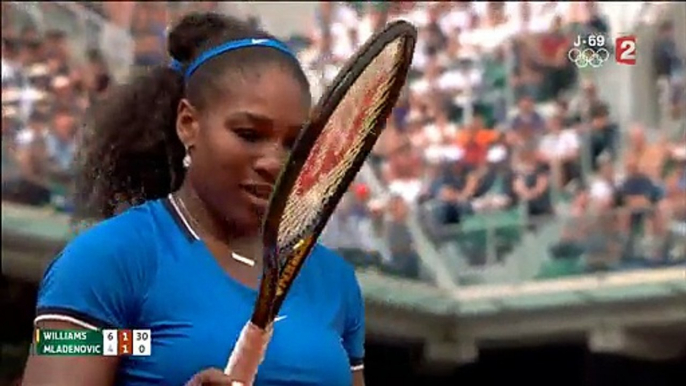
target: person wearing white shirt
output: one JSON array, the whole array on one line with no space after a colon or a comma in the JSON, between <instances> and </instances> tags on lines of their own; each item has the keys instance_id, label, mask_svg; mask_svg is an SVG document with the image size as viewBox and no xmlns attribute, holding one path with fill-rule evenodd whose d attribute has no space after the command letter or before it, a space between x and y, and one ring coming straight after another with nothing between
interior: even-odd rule
<instances>
[{"instance_id":1,"label":"person wearing white shirt","mask_svg":"<svg viewBox=\"0 0 686 386\"><path fill-rule=\"evenodd\" d=\"M434 56L430 56L425 64L422 78L415 81L410 84L410 89L413 94L420 96L424 96L433 91L438 89L438 82L442 73L442 69L436 57Z\"/></svg>"},{"instance_id":2,"label":"person wearing white shirt","mask_svg":"<svg viewBox=\"0 0 686 386\"><path fill-rule=\"evenodd\" d=\"M439 89L453 95L467 92L467 91L476 89L481 84L482 78L481 72L476 68L458 68L460 69L455 69L444 72L439 78L437 82Z\"/></svg>"},{"instance_id":3,"label":"person wearing white shirt","mask_svg":"<svg viewBox=\"0 0 686 386\"><path fill-rule=\"evenodd\" d=\"M602 208L609 207L613 202L617 184L617 180L612 162L609 157L604 157L600 160L599 173L591 181L589 189L590 197L595 207Z\"/></svg>"},{"instance_id":4,"label":"person wearing white shirt","mask_svg":"<svg viewBox=\"0 0 686 386\"><path fill-rule=\"evenodd\" d=\"M531 2L508 2L508 15L515 15L509 19L509 28L512 34L531 33L536 33L546 31L550 28L551 22L556 13L551 14L535 12L539 10L535 5L539 3Z\"/></svg>"},{"instance_id":5,"label":"person wearing white shirt","mask_svg":"<svg viewBox=\"0 0 686 386\"><path fill-rule=\"evenodd\" d=\"M573 179L579 177L579 163L580 139L575 129L563 128L563 118L560 116L552 116L547 123L547 132L541 139L539 143L539 151L544 160L550 164L556 178L556 183L560 187Z\"/></svg>"},{"instance_id":6,"label":"person wearing white shirt","mask_svg":"<svg viewBox=\"0 0 686 386\"><path fill-rule=\"evenodd\" d=\"M322 2L321 9L331 8L329 17L330 19L328 27L330 32L332 41L331 50L334 57L338 60L345 60L354 54L361 42L357 38L357 30L360 20L356 12L346 4L330 2ZM317 38L321 38L323 25L318 27L316 31Z\"/></svg>"},{"instance_id":7,"label":"person wearing white shirt","mask_svg":"<svg viewBox=\"0 0 686 386\"><path fill-rule=\"evenodd\" d=\"M470 6L460 2L453 2L451 6L450 10L442 15L440 22L443 31L450 34L460 30L465 30L469 28L471 17L472 9Z\"/></svg>"}]
</instances>

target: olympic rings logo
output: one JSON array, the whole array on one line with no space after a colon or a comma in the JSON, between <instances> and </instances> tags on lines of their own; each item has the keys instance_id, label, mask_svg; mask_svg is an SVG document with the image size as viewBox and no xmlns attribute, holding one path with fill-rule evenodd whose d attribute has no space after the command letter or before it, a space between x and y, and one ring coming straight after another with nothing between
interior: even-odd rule
<instances>
[{"instance_id":1,"label":"olympic rings logo","mask_svg":"<svg viewBox=\"0 0 686 386\"><path fill-rule=\"evenodd\" d=\"M572 48L568 53L568 59L579 68L584 68L588 67L597 68L601 67L610 57L610 52L604 48L600 48L596 50L589 48L582 49L576 48Z\"/></svg>"}]
</instances>

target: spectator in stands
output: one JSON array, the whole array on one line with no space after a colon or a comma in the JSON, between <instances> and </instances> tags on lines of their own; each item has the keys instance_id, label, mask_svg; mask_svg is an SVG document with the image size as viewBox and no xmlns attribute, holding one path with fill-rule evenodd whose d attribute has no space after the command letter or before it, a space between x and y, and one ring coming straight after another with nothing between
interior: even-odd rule
<instances>
[{"instance_id":1,"label":"spectator in stands","mask_svg":"<svg viewBox=\"0 0 686 386\"><path fill-rule=\"evenodd\" d=\"M590 79L584 79L581 83L581 93L579 93L569 102L569 116L578 121L589 122L591 119L591 115L593 111L607 105L605 102L600 99L595 85Z\"/></svg>"},{"instance_id":2,"label":"spectator in stands","mask_svg":"<svg viewBox=\"0 0 686 386\"><path fill-rule=\"evenodd\" d=\"M667 257L672 261L682 261L686 260L686 198L686 163L686 151L684 151L674 168L669 174L665 181L665 195L664 204L662 209L666 217L665 221L668 225L669 239L669 247L667 253Z\"/></svg>"},{"instance_id":3,"label":"spectator in stands","mask_svg":"<svg viewBox=\"0 0 686 386\"><path fill-rule=\"evenodd\" d=\"M544 79L543 84L546 89L542 92L549 98L557 98L561 92L568 89L575 82L576 68L569 60L567 54L571 44L571 40L563 29L563 22L561 16L556 16L553 20L552 28L540 37L540 46L538 49L539 54L537 58L544 74Z\"/></svg>"},{"instance_id":4,"label":"spectator in stands","mask_svg":"<svg viewBox=\"0 0 686 386\"><path fill-rule=\"evenodd\" d=\"M112 81L109 70L104 58L99 50L88 50L88 62L86 70L85 85L91 102L105 94L108 90Z\"/></svg>"},{"instance_id":5,"label":"spectator in stands","mask_svg":"<svg viewBox=\"0 0 686 386\"><path fill-rule=\"evenodd\" d=\"M463 162L472 167L485 163L487 154L490 148L499 138L500 134L498 131L492 130L486 127L482 115L475 115L469 123L461 130L457 133L455 141L457 145L463 153Z\"/></svg>"},{"instance_id":6,"label":"spectator in stands","mask_svg":"<svg viewBox=\"0 0 686 386\"><path fill-rule=\"evenodd\" d=\"M592 225L596 218L592 216L593 212L590 192L584 186L579 186L572 201L570 211L562 230L560 241L554 244L551 248L552 257L556 259L574 259L580 257L586 250L587 243Z\"/></svg>"},{"instance_id":7,"label":"spectator in stands","mask_svg":"<svg viewBox=\"0 0 686 386\"><path fill-rule=\"evenodd\" d=\"M547 126L547 132L543 135L539 144L539 151L543 160L551 167L553 178L554 176L553 186L559 189L563 188L568 182L580 177L580 152L581 146L579 137L576 131L571 128L564 128L563 116L555 115L548 119Z\"/></svg>"},{"instance_id":8,"label":"spectator in stands","mask_svg":"<svg viewBox=\"0 0 686 386\"><path fill-rule=\"evenodd\" d=\"M423 134L426 139L426 144L424 148L424 156L427 161L433 164L439 163L445 156L455 150L459 149L459 144L456 143L456 137L458 130L455 124L449 120L447 109L440 108L436 111L434 119L424 126L423 130Z\"/></svg>"},{"instance_id":9,"label":"spectator in stands","mask_svg":"<svg viewBox=\"0 0 686 386\"><path fill-rule=\"evenodd\" d=\"M448 38L445 34L440 24L440 15L442 6L441 3L434 3L427 6L427 21L422 30L425 47L427 54L431 56L435 56L446 49L448 44Z\"/></svg>"},{"instance_id":10,"label":"spectator in stands","mask_svg":"<svg viewBox=\"0 0 686 386\"><path fill-rule=\"evenodd\" d=\"M62 108L54 112L51 129L46 136L46 153L51 165L55 168L56 173L60 174L70 174L70 170L74 159L76 142L75 140L76 132L76 120L73 110Z\"/></svg>"},{"instance_id":11,"label":"spectator in stands","mask_svg":"<svg viewBox=\"0 0 686 386\"><path fill-rule=\"evenodd\" d=\"M10 181L18 178L18 171L15 165L15 141L16 129L15 118L17 114L16 109L4 106L3 105L2 112L2 171L3 193L4 195L6 181Z\"/></svg>"},{"instance_id":12,"label":"spectator in stands","mask_svg":"<svg viewBox=\"0 0 686 386\"><path fill-rule=\"evenodd\" d=\"M20 37L25 43L40 40L41 36L38 30L35 25L25 25L22 29L20 33Z\"/></svg>"},{"instance_id":13,"label":"spectator in stands","mask_svg":"<svg viewBox=\"0 0 686 386\"><path fill-rule=\"evenodd\" d=\"M365 11L360 21L358 33L358 37L361 42L365 42L367 40L376 32L385 26L388 19L387 6L386 2L367 2L366 5Z\"/></svg>"},{"instance_id":14,"label":"spectator in stands","mask_svg":"<svg viewBox=\"0 0 686 386\"><path fill-rule=\"evenodd\" d=\"M589 1L584 4L586 7L588 14L588 19L586 23L586 34L598 34L606 36L609 36L610 30L608 21L606 16L601 13L597 5L597 1ZM612 43L610 42L606 42L606 46Z\"/></svg>"},{"instance_id":15,"label":"spectator in stands","mask_svg":"<svg viewBox=\"0 0 686 386\"><path fill-rule=\"evenodd\" d=\"M48 164L45 158L45 138L47 131L47 118L40 113L34 112L29 119L26 127L20 130L16 136L3 139L3 145L12 143L11 152L7 160L10 172L6 180L3 184L3 199L30 205L44 205L50 202L51 193L45 171Z\"/></svg>"},{"instance_id":16,"label":"spectator in stands","mask_svg":"<svg viewBox=\"0 0 686 386\"><path fill-rule=\"evenodd\" d=\"M489 150L485 162L476 169L476 176L478 180L478 186L472 201L472 207L476 212L501 210L510 207L513 201L514 194L511 189L513 175L508 160L507 150L503 144L494 144Z\"/></svg>"},{"instance_id":17,"label":"spectator in stands","mask_svg":"<svg viewBox=\"0 0 686 386\"><path fill-rule=\"evenodd\" d=\"M76 85L70 77L63 75L58 75L51 79L51 82L49 90L54 98L53 104L55 105L57 109L71 109L74 111L84 111L87 107L88 100L78 93L76 89Z\"/></svg>"},{"instance_id":18,"label":"spectator in stands","mask_svg":"<svg viewBox=\"0 0 686 386\"><path fill-rule=\"evenodd\" d=\"M615 123L610 120L609 111L605 105L596 105L590 112L589 134L591 163L594 171L598 168L598 159L601 155L606 154L613 160L616 158L617 152L619 129Z\"/></svg>"},{"instance_id":19,"label":"spectator in stands","mask_svg":"<svg viewBox=\"0 0 686 386\"><path fill-rule=\"evenodd\" d=\"M535 101L530 95L525 95L518 100L518 110L511 122L508 134L511 143L519 146L527 144L529 145L536 144L540 136L545 131L545 121L541 114L538 113L535 108Z\"/></svg>"},{"instance_id":20,"label":"spectator in stands","mask_svg":"<svg viewBox=\"0 0 686 386\"><path fill-rule=\"evenodd\" d=\"M557 98L555 101L555 107L554 114L562 118L563 122L563 127L568 128L572 128L576 126L580 123L580 119L572 114L570 110L570 106L568 101L564 98Z\"/></svg>"},{"instance_id":21,"label":"spectator in stands","mask_svg":"<svg viewBox=\"0 0 686 386\"><path fill-rule=\"evenodd\" d=\"M397 147L389 152L387 162L384 168L384 179L391 193L401 196L409 203L415 202L419 196L422 190L423 164L422 158L417 149L413 148L409 142L405 141Z\"/></svg>"},{"instance_id":22,"label":"spectator in stands","mask_svg":"<svg viewBox=\"0 0 686 386\"><path fill-rule=\"evenodd\" d=\"M47 57L56 59L61 64L54 73L58 74L69 74L68 68L69 68L71 57L69 43L66 33L64 31L56 30L51 30L46 33L45 39L46 53Z\"/></svg>"},{"instance_id":23,"label":"spectator in stands","mask_svg":"<svg viewBox=\"0 0 686 386\"><path fill-rule=\"evenodd\" d=\"M632 251L635 257L649 257L653 259L659 258L655 243L657 237L662 236L663 230L663 220L661 211L658 204L664 197L664 192L649 176L641 172L637 155L629 154L625 162L626 175L617 192L617 202L623 208L621 222L624 233L634 237Z\"/></svg>"},{"instance_id":24,"label":"spectator in stands","mask_svg":"<svg viewBox=\"0 0 686 386\"><path fill-rule=\"evenodd\" d=\"M483 76L484 99L492 104L494 110L493 117L496 121L501 122L505 121L507 116L507 100L508 66L506 61L505 50L501 45L495 49L493 53L484 55L484 59L482 65L484 69Z\"/></svg>"},{"instance_id":25,"label":"spectator in stands","mask_svg":"<svg viewBox=\"0 0 686 386\"><path fill-rule=\"evenodd\" d=\"M659 183L664 175L665 167L670 157L668 146L663 136L658 137L657 140L649 141L646 136L646 126L636 123L630 129L628 135L628 140L626 146L626 152L630 154L637 159L639 170L648 177L655 183Z\"/></svg>"},{"instance_id":26,"label":"spectator in stands","mask_svg":"<svg viewBox=\"0 0 686 386\"><path fill-rule=\"evenodd\" d=\"M20 69L21 63L21 52L20 43L18 40L9 38L3 36L2 43L2 82L3 90L10 85L17 86L23 81L19 78L21 73Z\"/></svg>"},{"instance_id":27,"label":"spectator in stands","mask_svg":"<svg viewBox=\"0 0 686 386\"><path fill-rule=\"evenodd\" d=\"M429 192L429 197L436 200L438 204L437 213L439 222L446 224L459 224L464 217L472 212L471 200L476 192L479 184L478 175L464 157L464 152L460 151L454 158L446 161L442 166L438 176L431 186Z\"/></svg>"},{"instance_id":28,"label":"spectator in stands","mask_svg":"<svg viewBox=\"0 0 686 386\"><path fill-rule=\"evenodd\" d=\"M684 59L680 54L674 34L674 27L671 21L667 21L659 26L659 34L653 46L653 63L659 83L663 88L663 92L667 92L674 116L678 116L680 112L680 108L684 97L684 90L686 87Z\"/></svg>"},{"instance_id":29,"label":"spectator in stands","mask_svg":"<svg viewBox=\"0 0 686 386\"><path fill-rule=\"evenodd\" d=\"M604 210L613 207L617 193L617 185L614 165L612 159L607 155L599 158L598 163L598 173L590 179L590 197L592 207L597 210Z\"/></svg>"},{"instance_id":30,"label":"spectator in stands","mask_svg":"<svg viewBox=\"0 0 686 386\"><path fill-rule=\"evenodd\" d=\"M515 156L513 165L514 177L512 181L512 190L515 196L514 201L526 205L528 214L535 217L547 216L554 212L550 195L551 185L550 172L550 168L546 163L541 161L537 148L529 148L525 147L518 150Z\"/></svg>"},{"instance_id":31,"label":"spectator in stands","mask_svg":"<svg viewBox=\"0 0 686 386\"><path fill-rule=\"evenodd\" d=\"M331 248L341 252L343 256L356 265L367 266L372 262L373 251L378 250L377 245L374 241L374 233L371 222L371 212L369 205L370 193L368 187L363 184L353 184L349 192L345 194L334 213L327 224L326 228L321 237L321 242Z\"/></svg>"},{"instance_id":32,"label":"spectator in stands","mask_svg":"<svg viewBox=\"0 0 686 386\"><path fill-rule=\"evenodd\" d=\"M408 208L404 199L399 196L392 196L389 200L387 209L388 215L384 224L385 238L389 244L391 260L391 264L397 274L404 277L415 279L419 277L419 257L415 249L413 237L407 225L408 213Z\"/></svg>"},{"instance_id":33,"label":"spectator in stands","mask_svg":"<svg viewBox=\"0 0 686 386\"><path fill-rule=\"evenodd\" d=\"M153 66L163 62L165 59L165 54L164 50L165 44L167 22L165 4L152 2L140 2L136 4L136 9L131 27L131 32L135 40L135 47L134 64L143 68Z\"/></svg>"}]
</instances>

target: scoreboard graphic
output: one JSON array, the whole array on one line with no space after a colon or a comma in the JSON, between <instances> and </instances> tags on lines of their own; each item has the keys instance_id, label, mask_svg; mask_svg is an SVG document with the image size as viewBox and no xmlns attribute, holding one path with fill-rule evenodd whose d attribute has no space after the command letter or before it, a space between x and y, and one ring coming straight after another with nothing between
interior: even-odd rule
<instances>
[{"instance_id":1,"label":"scoreboard graphic","mask_svg":"<svg viewBox=\"0 0 686 386\"><path fill-rule=\"evenodd\" d=\"M72 356L149 356L151 352L151 330L102 330L98 331L84 330L59 330L35 329L34 340L34 354L39 355Z\"/></svg>"}]
</instances>

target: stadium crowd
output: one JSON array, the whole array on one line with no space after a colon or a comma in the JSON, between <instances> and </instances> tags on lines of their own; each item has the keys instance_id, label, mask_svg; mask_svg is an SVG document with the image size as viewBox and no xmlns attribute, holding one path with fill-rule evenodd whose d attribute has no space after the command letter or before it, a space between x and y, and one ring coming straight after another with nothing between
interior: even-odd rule
<instances>
[{"instance_id":1,"label":"stadium crowd","mask_svg":"<svg viewBox=\"0 0 686 386\"><path fill-rule=\"evenodd\" d=\"M421 229L437 244L454 243L471 266L483 266L488 259L489 244L494 244L498 262L520 242L524 232L535 232L557 216L567 223L558 240L550 246L551 259L577 263L576 271L683 262L685 253L683 241L686 145L681 134L680 142L671 142L667 136L653 140L643 126L620 127L613 120L609 104L602 100L592 80L581 77L567 55L575 35L608 34L610 25L594 3L530 2L441 3L405 3L366 7L362 13L352 6L328 3L320 9L313 34L313 45L301 58L313 71L313 79L330 80L338 67L373 31L390 19L404 18L421 27L408 90L392 116L372 159L376 177L386 189L370 196L368 179L354 187L351 210L341 209L332 243L367 252L356 254L363 262L371 250L388 252L379 260L410 277L419 275L417 255L407 223L408 216L419 216ZM677 56L671 24L661 25L661 40L655 49L656 75L678 80L683 74L683 57ZM513 228L504 221L491 226L470 226L497 213L509 213L520 219ZM387 225L379 234L385 241L385 248L369 242L370 227L381 216ZM684 97L675 82L671 97L676 115Z\"/></svg>"},{"instance_id":2,"label":"stadium crowd","mask_svg":"<svg viewBox=\"0 0 686 386\"><path fill-rule=\"evenodd\" d=\"M416 234L420 232L439 250L452 243L471 267L500 262L519 245L525 233L535 234L556 221L565 223L558 238L549 249L550 259L571 267L565 274L624 267L683 263L686 255L686 142L683 137L653 136L640 124L622 128L615 121L609 104L600 97L595 83L578 72L567 56L574 35L609 32L609 23L593 2L404 2L382 3L354 2L321 2L309 36L290 40L304 42L298 54L311 79L316 97L333 78L338 68L366 39L389 20L407 18L421 29L408 85L365 169L331 220L322 239L357 264L409 278L426 278ZM70 211L69 189L79 125L89 105L105 97L114 81L100 50L88 50L85 61L74 60L66 33L56 30L40 31L30 24L19 26L3 22L2 57L2 188L3 200ZM164 2L82 2L83 6L126 28L134 42L133 65L142 68L167 62L162 41L168 24L187 7L167 7ZM657 79L670 85L671 113L683 117L684 57L677 51L672 26L664 23L654 55ZM190 5L207 11L216 8L216 2L197 2Z\"/></svg>"}]
</instances>

